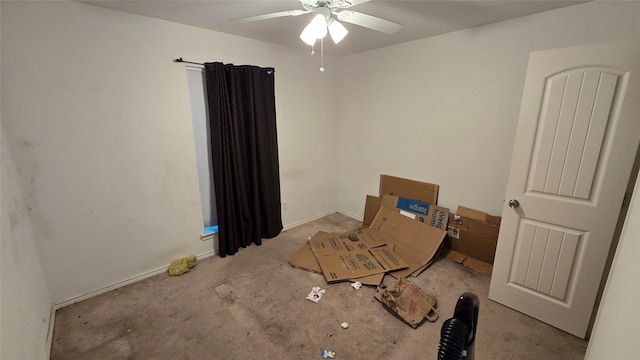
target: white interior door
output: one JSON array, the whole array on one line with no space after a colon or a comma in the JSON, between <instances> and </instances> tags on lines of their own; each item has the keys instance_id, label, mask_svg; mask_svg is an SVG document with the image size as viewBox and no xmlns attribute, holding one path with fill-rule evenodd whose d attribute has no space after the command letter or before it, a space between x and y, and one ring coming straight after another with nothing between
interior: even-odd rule
<instances>
[{"instance_id":1,"label":"white interior door","mask_svg":"<svg viewBox=\"0 0 640 360\"><path fill-rule=\"evenodd\" d=\"M640 50L635 42L615 42L533 52L530 56L506 197L489 294L489 298L577 336L585 338L613 235L640 138Z\"/></svg>"}]
</instances>

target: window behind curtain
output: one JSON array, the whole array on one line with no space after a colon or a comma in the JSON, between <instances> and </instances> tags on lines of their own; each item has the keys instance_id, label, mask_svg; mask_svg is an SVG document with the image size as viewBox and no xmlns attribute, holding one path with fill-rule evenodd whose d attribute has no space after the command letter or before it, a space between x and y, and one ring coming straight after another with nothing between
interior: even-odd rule
<instances>
[{"instance_id":1,"label":"window behind curtain","mask_svg":"<svg viewBox=\"0 0 640 360\"><path fill-rule=\"evenodd\" d=\"M210 141L211 137L206 104L206 92L204 82L204 72L202 68L191 67L187 67L187 74L191 108L193 133L196 153L196 163L199 180L199 184L204 222L205 232L209 232L215 229L207 229L218 225L217 215L215 203L215 197L213 177L213 172Z\"/></svg>"}]
</instances>

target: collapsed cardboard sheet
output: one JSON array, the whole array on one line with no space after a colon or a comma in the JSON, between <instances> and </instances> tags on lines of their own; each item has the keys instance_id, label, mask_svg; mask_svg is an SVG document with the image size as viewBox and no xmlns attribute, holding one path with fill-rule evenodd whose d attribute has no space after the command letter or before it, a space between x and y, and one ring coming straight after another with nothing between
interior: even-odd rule
<instances>
[{"instance_id":1,"label":"collapsed cardboard sheet","mask_svg":"<svg viewBox=\"0 0 640 360\"><path fill-rule=\"evenodd\" d=\"M439 229L409 218L392 209L381 207L373 221L370 228L375 230L394 239L395 241L386 245L390 248L406 261L408 267L403 270L390 272L395 277L405 277L426 265L435 257L446 235L446 231Z\"/></svg>"},{"instance_id":2,"label":"collapsed cardboard sheet","mask_svg":"<svg viewBox=\"0 0 640 360\"><path fill-rule=\"evenodd\" d=\"M382 174L381 173L380 180L379 196L386 194L422 201L431 204L437 204L439 185L408 179Z\"/></svg>"},{"instance_id":3,"label":"collapsed cardboard sheet","mask_svg":"<svg viewBox=\"0 0 640 360\"><path fill-rule=\"evenodd\" d=\"M340 234L334 234L322 232L318 232L309 242L325 277L328 283L378 274L407 267L407 265L397 253L388 248L379 248L384 242L385 236L369 229L363 229L355 232Z\"/></svg>"}]
</instances>

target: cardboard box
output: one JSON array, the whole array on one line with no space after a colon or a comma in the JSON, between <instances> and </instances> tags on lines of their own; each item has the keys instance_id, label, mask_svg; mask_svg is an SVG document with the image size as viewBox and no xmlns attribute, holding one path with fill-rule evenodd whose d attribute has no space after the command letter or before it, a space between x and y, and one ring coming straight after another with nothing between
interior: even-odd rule
<instances>
[{"instance_id":1,"label":"cardboard box","mask_svg":"<svg viewBox=\"0 0 640 360\"><path fill-rule=\"evenodd\" d=\"M366 195L365 209L363 219L363 225L369 226L375 217L381 205L383 195L389 195L401 198L414 200L429 204L436 205L438 196L439 186L434 184L413 180L382 174L380 178L379 196ZM396 207L395 206L386 206L388 207Z\"/></svg>"},{"instance_id":2,"label":"cardboard box","mask_svg":"<svg viewBox=\"0 0 640 360\"><path fill-rule=\"evenodd\" d=\"M440 229L446 230L449 214L448 209L416 200L389 195L383 195L380 201L380 207L395 208L403 215Z\"/></svg>"},{"instance_id":3,"label":"cardboard box","mask_svg":"<svg viewBox=\"0 0 640 360\"><path fill-rule=\"evenodd\" d=\"M445 248L449 249L445 256L468 267L486 274L491 274L498 238L501 217L489 215L484 212L460 206L455 214L449 214L448 229L447 238L445 242Z\"/></svg>"},{"instance_id":4,"label":"cardboard box","mask_svg":"<svg viewBox=\"0 0 640 360\"><path fill-rule=\"evenodd\" d=\"M381 207L373 221L370 228L375 230L394 239L393 243L387 243L386 247L391 247L408 265L407 269L389 272L393 277L407 277L418 270L423 269L436 257L438 250L443 242L446 234L446 231L409 218L399 213L397 210Z\"/></svg>"},{"instance_id":5,"label":"cardboard box","mask_svg":"<svg viewBox=\"0 0 640 360\"><path fill-rule=\"evenodd\" d=\"M395 209L403 215L441 229L446 230L449 217L449 210L445 208L416 200L384 194L380 197L367 195L365 205L365 213L363 219L363 225L370 226L380 207L386 207L390 209Z\"/></svg>"}]
</instances>

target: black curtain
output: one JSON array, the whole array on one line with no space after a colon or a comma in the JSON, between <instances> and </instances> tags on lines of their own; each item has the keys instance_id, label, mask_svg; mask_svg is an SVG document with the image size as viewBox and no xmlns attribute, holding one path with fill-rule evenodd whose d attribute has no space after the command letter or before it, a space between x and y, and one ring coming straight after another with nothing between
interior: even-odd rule
<instances>
[{"instance_id":1,"label":"black curtain","mask_svg":"<svg viewBox=\"0 0 640 360\"><path fill-rule=\"evenodd\" d=\"M279 234L282 228L279 170L276 123L274 80L274 69L247 65L238 66L216 62L205 64L205 75L210 121L214 182L218 222L219 256L234 255L238 250L252 244L261 245L263 238L272 238Z\"/></svg>"}]
</instances>

